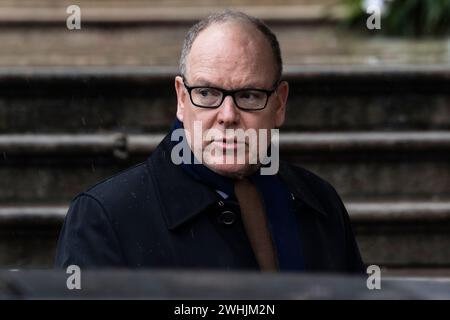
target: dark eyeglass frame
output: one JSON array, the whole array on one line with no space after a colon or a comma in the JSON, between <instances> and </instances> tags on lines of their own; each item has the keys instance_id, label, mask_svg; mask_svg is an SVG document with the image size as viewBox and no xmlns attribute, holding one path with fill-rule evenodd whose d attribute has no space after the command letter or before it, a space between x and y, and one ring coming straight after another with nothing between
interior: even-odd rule
<instances>
[{"instance_id":1,"label":"dark eyeglass frame","mask_svg":"<svg viewBox=\"0 0 450 320\"><path fill-rule=\"evenodd\" d=\"M239 109L246 111L258 111L264 109L267 105L269 99L271 95L275 92L279 85L281 81L278 80L274 85L272 89L270 90L255 88L247 88L231 90L227 90L220 88L209 86L191 86L187 85L184 76L183 79L183 83L189 94L190 99L191 103L197 107L203 108L214 109L220 107L227 96L232 96L235 106ZM253 91L262 92L266 94L266 100L264 106L259 108L244 108L239 106L237 102L235 97L236 93L245 91L249 91L249 90ZM222 93L222 97L221 101L217 105L211 106L197 105L199 104L194 103L191 92L193 90L198 88L213 89L218 91Z\"/></svg>"}]
</instances>

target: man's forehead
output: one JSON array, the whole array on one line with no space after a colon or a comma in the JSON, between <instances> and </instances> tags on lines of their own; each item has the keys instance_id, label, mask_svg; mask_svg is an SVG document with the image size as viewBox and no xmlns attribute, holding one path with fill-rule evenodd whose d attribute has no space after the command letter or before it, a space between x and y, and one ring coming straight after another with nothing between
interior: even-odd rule
<instances>
[{"instance_id":1,"label":"man's forehead","mask_svg":"<svg viewBox=\"0 0 450 320\"><path fill-rule=\"evenodd\" d=\"M248 29L253 27L250 27L233 24L229 25L217 25L211 26L200 33L194 42L190 52L187 58L186 68L188 78L192 81L202 81L201 85L213 85L223 83L223 77L233 78L241 85L252 87L263 86L267 85L265 79L270 74L275 71L275 67L271 51L266 39L260 34L255 35L254 30Z\"/></svg>"},{"instance_id":2,"label":"man's forehead","mask_svg":"<svg viewBox=\"0 0 450 320\"><path fill-rule=\"evenodd\" d=\"M222 87L226 89L233 89L245 87L251 87L255 88L259 87L264 88L271 85L273 80L271 76L276 70L268 65L263 67L255 60L249 59L247 62L241 59L235 63L238 58L231 57L227 61L219 60L202 60L200 56L187 65L187 70L186 75L188 80L194 85L200 85L216 87Z\"/></svg>"}]
</instances>

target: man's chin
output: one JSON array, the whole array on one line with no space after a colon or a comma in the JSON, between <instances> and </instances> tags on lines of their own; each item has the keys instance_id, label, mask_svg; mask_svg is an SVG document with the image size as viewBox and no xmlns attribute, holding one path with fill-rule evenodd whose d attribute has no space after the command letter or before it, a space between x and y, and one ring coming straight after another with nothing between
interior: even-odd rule
<instances>
[{"instance_id":1,"label":"man's chin","mask_svg":"<svg viewBox=\"0 0 450 320\"><path fill-rule=\"evenodd\" d=\"M250 175L258 169L258 164L224 164L206 163L203 164L216 173L220 175L225 176L231 178L241 178Z\"/></svg>"}]
</instances>

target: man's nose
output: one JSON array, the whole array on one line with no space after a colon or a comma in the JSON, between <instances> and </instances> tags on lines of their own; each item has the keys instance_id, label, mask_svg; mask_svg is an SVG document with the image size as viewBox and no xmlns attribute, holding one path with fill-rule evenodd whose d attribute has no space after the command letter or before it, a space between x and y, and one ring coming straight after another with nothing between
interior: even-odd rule
<instances>
[{"instance_id":1,"label":"man's nose","mask_svg":"<svg viewBox=\"0 0 450 320\"><path fill-rule=\"evenodd\" d=\"M227 96L224 100L218 111L218 119L219 123L227 127L230 126L235 125L238 123L239 119L239 111L236 106L235 104L232 96Z\"/></svg>"}]
</instances>

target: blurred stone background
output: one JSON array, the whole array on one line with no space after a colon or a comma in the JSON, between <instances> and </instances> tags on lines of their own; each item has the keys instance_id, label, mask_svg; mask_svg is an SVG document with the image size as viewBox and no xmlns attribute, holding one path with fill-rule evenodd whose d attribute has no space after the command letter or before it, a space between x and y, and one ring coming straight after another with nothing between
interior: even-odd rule
<instances>
[{"instance_id":1,"label":"blurred stone background","mask_svg":"<svg viewBox=\"0 0 450 320\"><path fill-rule=\"evenodd\" d=\"M58 233L71 198L92 184L146 158L170 126L175 116L176 103L173 81L183 38L190 25L207 14L228 7L259 16L269 24L279 37L284 58L285 78L291 83L287 120L281 139L281 150L283 157L313 171L331 182L342 196L350 214L364 260L368 264L379 264L387 275L448 276L450 272L450 41L448 30L435 35L384 33L381 18L381 30L367 30L365 26L366 13L355 14L348 1L330 0L226 0L218 1L196 0L114 0L76 1L81 10L81 30L68 30L66 26L66 8L73 2L52 0L0 0L0 268L47 268L52 266Z\"/></svg>"}]
</instances>

